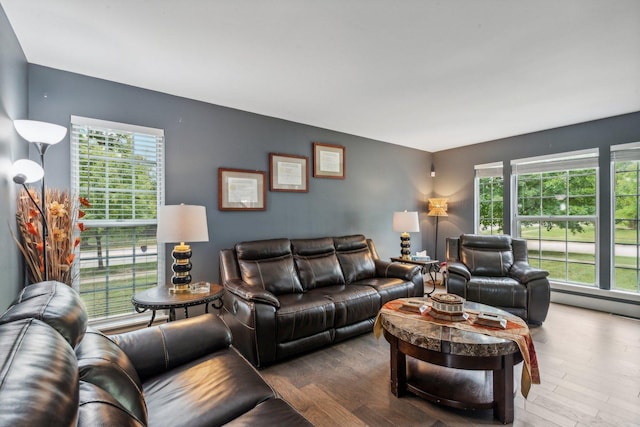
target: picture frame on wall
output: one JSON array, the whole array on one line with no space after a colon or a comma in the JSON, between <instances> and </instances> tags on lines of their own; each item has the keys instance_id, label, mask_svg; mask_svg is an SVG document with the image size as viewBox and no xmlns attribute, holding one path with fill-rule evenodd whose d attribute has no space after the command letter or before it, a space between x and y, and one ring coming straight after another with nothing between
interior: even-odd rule
<instances>
[{"instance_id":1,"label":"picture frame on wall","mask_svg":"<svg viewBox=\"0 0 640 427\"><path fill-rule=\"evenodd\" d=\"M269 153L270 175L270 191L289 192L308 192L309 171L308 170L308 157L295 155L275 153Z\"/></svg>"},{"instance_id":2,"label":"picture frame on wall","mask_svg":"<svg viewBox=\"0 0 640 427\"><path fill-rule=\"evenodd\" d=\"M346 147L338 145L315 142L313 144L314 161L313 174L314 178L345 179L345 163Z\"/></svg>"},{"instance_id":3,"label":"picture frame on wall","mask_svg":"<svg viewBox=\"0 0 640 427\"><path fill-rule=\"evenodd\" d=\"M266 172L250 170L225 168L218 168L218 206L220 211L262 211L266 210Z\"/></svg>"}]
</instances>

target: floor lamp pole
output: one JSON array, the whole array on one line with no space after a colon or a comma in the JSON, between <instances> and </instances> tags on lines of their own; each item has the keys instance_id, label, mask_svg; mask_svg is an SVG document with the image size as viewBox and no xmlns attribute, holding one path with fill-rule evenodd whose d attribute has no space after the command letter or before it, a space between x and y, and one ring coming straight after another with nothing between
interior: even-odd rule
<instances>
[{"instance_id":1,"label":"floor lamp pole","mask_svg":"<svg viewBox=\"0 0 640 427\"><path fill-rule=\"evenodd\" d=\"M43 256L44 278L45 281L48 281L49 276L47 258L47 248L48 230L46 214L46 201L45 178L43 175L41 183L41 207L40 212L43 218ZM45 159L44 159L46 150L50 144L36 143L40 156L41 164L43 171L45 167Z\"/></svg>"},{"instance_id":2,"label":"floor lamp pole","mask_svg":"<svg viewBox=\"0 0 640 427\"><path fill-rule=\"evenodd\" d=\"M434 255L434 259L438 259L437 249L438 235L438 228L439 216L436 216L435 238L435 246Z\"/></svg>"}]
</instances>

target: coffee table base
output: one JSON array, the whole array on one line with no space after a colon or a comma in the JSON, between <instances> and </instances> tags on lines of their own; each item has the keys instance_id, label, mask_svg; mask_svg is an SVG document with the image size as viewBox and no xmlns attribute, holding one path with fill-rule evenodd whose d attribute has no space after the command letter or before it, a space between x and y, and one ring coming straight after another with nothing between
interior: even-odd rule
<instances>
[{"instance_id":1,"label":"coffee table base","mask_svg":"<svg viewBox=\"0 0 640 427\"><path fill-rule=\"evenodd\" d=\"M505 424L513 422L514 416L514 385L513 366L523 360L519 352L501 356L461 356L425 349L400 340L384 330L384 334L390 346L391 392L398 397L402 397L407 391L432 402L460 409L493 409L494 417ZM407 374L407 355L419 360L410 360L409 378ZM484 373L477 371L492 371Z\"/></svg>"}]
</instances>

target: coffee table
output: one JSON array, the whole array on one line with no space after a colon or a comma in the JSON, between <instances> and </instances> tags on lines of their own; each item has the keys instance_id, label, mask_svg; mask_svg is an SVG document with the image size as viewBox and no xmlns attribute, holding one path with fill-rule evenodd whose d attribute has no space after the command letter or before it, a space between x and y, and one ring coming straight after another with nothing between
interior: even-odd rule
<instances>
[{"instance_id":1,"label":"coffee table","mask_svg":"<svg viewBox=\"0 0 640 427\"><path fill-rule=\"evenodd\" d=\"M132 298L132 303L137 313L142 313L148 310L152 310L152 316L147 326L151 326L155 318L157 310L169 310L169 317L168 321L174 321L176 317L175 310L182 308L184 309L185 317L189 318L188 307L205 304L205 312L209 313L209 304L211 303L214 308L218 309L222 307L222 298L224 291L223 286L217 284L211 283L209 292L205 293L193 293L189 292L179 293L175 293L170 291L168 286L160 285L135 294Z\"/></svg>"},{"instance_id":2,"label":"coffee table","mask_svg":"<svg viewBox=\"0 0 640 427\"><path fill-rule=\"evenodd\" d=\"M494 417L504 423L511 423L514 418L514 381L513 366L523 361L517 344L510 340L457 329L415 318L399 316L397 312L387 311L383 308L379 315L385 338L390 344L391 391L395 396L400 397L409 392L432 402L460 409L493 409ZM473 310L504 315L510 314L493 307L473 302L465 302L465 310ZM407 356L411 356L407 362Z\"/></svg>"}]
</instances>

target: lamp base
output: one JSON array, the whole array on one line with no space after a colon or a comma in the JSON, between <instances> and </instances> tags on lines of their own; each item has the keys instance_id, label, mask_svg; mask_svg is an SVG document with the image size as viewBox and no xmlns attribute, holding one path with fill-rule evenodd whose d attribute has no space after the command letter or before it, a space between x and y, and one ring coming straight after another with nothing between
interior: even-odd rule
<instances>
[{"instance_id":1,"label":"lamp base","mask_svg":"<svg viewBox=\"0 0 640 427\"><path fill-rule=\"evenodd\" d=\"M173 286L169 288L169 292L174 293L179 293L190 292L190 283L192 279L190 273L192 266L190 260L192 253L190 246L183 242L179 245L175 245L172 255L174 262L172 266L172 270L174 273L171 280Z\"/></svg>"},{"instance_id":2,"label":"lamp base","mask_svg":"<svg viewBox=\"0 0 640 427\"><path fill-rule=\"evenodd\" d=\"M402 232L400 236L401 244L400 243L401 249L401 257L399 258L406 260L410 260L411 258L410 253L411 255L410 244L410 234L406 232Z\"/></svg>"}]
</instances>

